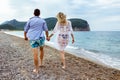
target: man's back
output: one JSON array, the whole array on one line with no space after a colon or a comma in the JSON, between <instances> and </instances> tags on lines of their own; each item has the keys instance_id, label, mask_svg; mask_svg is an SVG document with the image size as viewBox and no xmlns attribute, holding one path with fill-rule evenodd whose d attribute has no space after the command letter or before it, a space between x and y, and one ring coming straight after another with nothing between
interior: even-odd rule
<instances>
[{"instance_id":1,"label":"man's back","mask_svg":"<svg viewBox=\"0 0 120 80\"><path fill-rule=\"evenodd\" d=\"M27 23L25 27L25 31L27 31L27 35L28 39L31 40L36 40L40 38L40 37L44 37L44 32L42 32L48 30L47 27L45 20L44 20L37 16L35 16L31 18L30 19ZM27 29L28 29L29 30L27 30Z\"/></svg>"}]
</instances>

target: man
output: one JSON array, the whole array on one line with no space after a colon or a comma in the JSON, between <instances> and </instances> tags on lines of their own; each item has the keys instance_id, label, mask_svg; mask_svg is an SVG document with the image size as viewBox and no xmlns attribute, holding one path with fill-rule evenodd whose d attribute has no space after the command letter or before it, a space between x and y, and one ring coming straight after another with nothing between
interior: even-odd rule
<instances>
[{"instance_id":1,"label":"man","mask_svg":"<svg viewBox=\"0 0 120 80\"><path fill-rule=\"evenodd\" d=\"M35 9L34 12L34 17L30 18L26 24L24 28L24 38L25 40L29 40L30 42L30 44L32 48L34 56L34 61L35 69L32 71L38 73L38 70L39 66L43 65L42 64L44 53L43 49L45 41L45 37L44 32L45 30L46 38L49 42L48 34L48 30L47 25L45 21L46 20L44 20L39 17L40 15L40 10L39 9ZM38 64L38 47L40 47L40 64Z\"/></svg>"}]
</instances>

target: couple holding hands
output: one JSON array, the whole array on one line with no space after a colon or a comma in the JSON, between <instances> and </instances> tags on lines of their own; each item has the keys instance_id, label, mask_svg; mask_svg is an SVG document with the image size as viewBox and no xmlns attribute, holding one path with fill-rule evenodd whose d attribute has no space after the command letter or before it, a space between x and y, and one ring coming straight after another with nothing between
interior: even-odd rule
<instances>
[{"instance_id":1,"label":"couple holding hands","mask_svg":"<svg viewBox=\"0 0 120 80\"><path fill-rule=\"evenodd\" d=\"M57 44L57 48L60 52L61 56L61 61L63 65L62 67L64 70L66 66L65 63L65 59L64 50L68 44L69 40L69 36L71 35L72 39L72 43L74 43L73 29L72 28L71 22L66 19L66 15L64 13L60 12L57 15L57 22L52 32L53 33L49 35L48 28L45 20L39 17L40 15L40 11L39 9L35 9L34 12L34 17L30 18L27 22L24 28L24 38L25 40L29 40L30 44L32 48L34 57L34 61L35 69L32 71L38 73L39 66L43 65L42 64L43 59L44 55L44 50L43 50L45 43L45 36L46 34L46 40L49 41L52 36L56 33L57 33L56 40L57 40L55 44L56 46ZM38 56L38 46L40 50L40 63L39 65ZM44 36L44 32L45 30L45 35Z\"/></svg>"}]
</instances>

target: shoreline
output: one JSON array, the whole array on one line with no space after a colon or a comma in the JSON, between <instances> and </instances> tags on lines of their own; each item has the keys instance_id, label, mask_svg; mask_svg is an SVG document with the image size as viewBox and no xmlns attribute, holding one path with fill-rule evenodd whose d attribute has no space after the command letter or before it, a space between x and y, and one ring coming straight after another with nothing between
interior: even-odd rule
<instances>
[{"instance_id":1,"label":"shoreline","mask_svg":"<svg viewBox=\"0 0 120 80\"><path fill-rule=\"evenodd\" d=\"M67 48L66 47L65 52L73 55L74 56L79 57L92 62L96 64L101 65L106 67L115 69L120 70L120 69L119 65L113 65L114 63L113 61L110 65L109 59L111 61L110 59L112 58L107 55L102 55L103 56L107 56L108 60L109 63L108 63L101 59L95 57L97 57L101 56L101 55L97 55L91 52L84 50L85 49L78 51L80 50L74 49L75 50L72 49L71 51L71 48ZM12 35L18 37L23 38L25 37L21 36L22 35L18 33L16 34L15 35L16 31L15 30L15 34L13 30L11 34L11 31L6 31L8 32L3 32L9 35ZM46 41L45 40L45 45L46 45L55 49L56 49L53 43ZM93 56L93 54L95 55L97 56ZM70 45L69 47L71 47ZM82 54L81 52L82 50ZM23 32L23 31L22 30L22 32ZM77 52L76 53L76 51L77 51ZM118 62L118 64L119 64L119 63ZM112 65L111 66L111 64L112 64Z\"/></svg>"},{"instance_id":2,"label":"shoreline","mask_svg":"<svg viewBox=\"0 0 120 80\"><path fill-rule=\"evenodd\" d=\"M61 65L59 51L51 47L47 46L46 45L44 51L45 49L44 64L45 65L44 67L40 67L39 74L36 76L32 71L34 67L33 61L33 57L30 46L28 41L24 41L24 39L14 36L6 34L2 32L0 32L0 43L1 41L0 48L1 53L0 58L0 75L0 79L8 80L15 79L21 79L34 80L32 79L39 80L44 80L48 79L57 80L69 80L73 79L78 80L78 79L85 80L119 80L120 78L120 71L115 69L109 68L92 62L79 57L75 56L72 54L67 53L65 54L66 60L66 69L64 70L60 67L62 67Z\"/></svg>"},{"instance_id":3,"label":"shoreline","mask_svg":"<svg viewBox=\"0 0 120 80\"><path fill-rule=\"evenodd\" d=\"M77 53L73 53L75 52L69 49L65 49L65 53L73 55L73 56L81 58L94 63L105 67L112 68L118 70L120 70L119 68L115 68L108 65L100 61L95 58L92 59L91 57L81 54L80 56L80 54L78 55ZM54 44L47 43L46 45L52 48L57 49L53 46L50 46Z\"/></svg>"}]
</instances>

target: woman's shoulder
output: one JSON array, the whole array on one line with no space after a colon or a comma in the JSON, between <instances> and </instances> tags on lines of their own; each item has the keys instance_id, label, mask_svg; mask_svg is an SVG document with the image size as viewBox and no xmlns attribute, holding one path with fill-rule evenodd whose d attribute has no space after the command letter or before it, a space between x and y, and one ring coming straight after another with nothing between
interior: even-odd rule
<instances>
[{"instance_id":1,"label":"woman's shoulder","mask_svg":"<svg viewBox=\"0 0 120 80\"><path fill-rule=\"evenodd\" d=\"M69 20L67 20L67 23L71 23L71 21Z\"/></svg>"},{"instance_id":2,"label":"woman's shoulder","mask_svg":"<svg viewBox=\"0 0 120 80\"><path fill-rule=\"evenodd\" d=\"M72 23L71 22L70 20L67 20L67 23L68 25Z\"/></svg>"},{"instance_id":3,"label":"woman's shoulder","mask_svg":"<svg viewBox=\"0 0 120 80\"><path fill-rule=\"evenodd\" d=\"M69 20L67 20L67 22L72 22Z\"/></svg>"}]
</instances>

